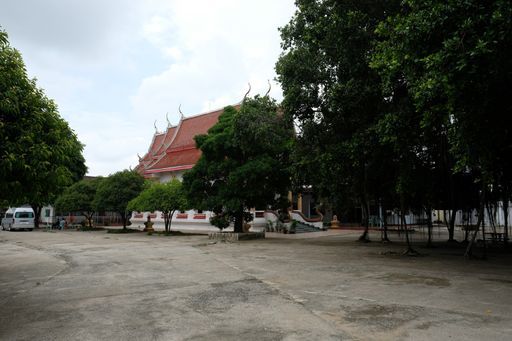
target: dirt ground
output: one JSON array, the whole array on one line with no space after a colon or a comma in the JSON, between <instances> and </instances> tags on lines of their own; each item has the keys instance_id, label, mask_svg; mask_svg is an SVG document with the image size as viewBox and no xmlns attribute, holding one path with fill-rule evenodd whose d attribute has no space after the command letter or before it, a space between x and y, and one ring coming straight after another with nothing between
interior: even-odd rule
<instances>
[{"instance_id":1,"label":"dirt ground","mask_svg":"<svg viewBox=\"0 0 512 341\"><path fill-rule=\"evenodd\" d=\"M396 235L390 235L396 242L389 244L378 243L379 235L371 234L372 243L356 243L359 232L350 231L284 238L271 234L268 239L230 243L211 243L206 236L149 236L143 233L109 234L103 231L91 232L12 232L0 231L0 340L343 340L512 340L512 257L498 249L490 250L487 260L464 260L462 247L438 243L435 249L422 248L421 233L413 237L422 257L401 257L404 246ZM446 237L439 232L437 239L442 240Z\"/></svg>"}]
</instances>

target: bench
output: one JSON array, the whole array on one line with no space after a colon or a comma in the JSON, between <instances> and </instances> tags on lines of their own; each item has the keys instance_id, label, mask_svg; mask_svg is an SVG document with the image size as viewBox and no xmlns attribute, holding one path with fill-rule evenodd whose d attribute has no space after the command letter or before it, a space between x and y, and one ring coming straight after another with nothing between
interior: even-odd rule
<instances>
[{"instance_id":1,"label":"bench","mask_svg":"<svg viewBox=\"0 0 512 341\"><path fill-rule=\"evenodd\" d=\"M485 236L490 236L490 238L488 240L492 242L503 242L504 240L504 233L498 232L485 232Z\"/></svg>"},{"instance_id":2,"label":"bench","mask_svg":"<svg viewBox=\"0 0 512 341\"><path fill-rule=\"evenodd\" d=\"M465 231L473 231L477 230L477 226L475 225L472 225L468 226L462 226L462 230Z\"/></svg>"}]
</instances>

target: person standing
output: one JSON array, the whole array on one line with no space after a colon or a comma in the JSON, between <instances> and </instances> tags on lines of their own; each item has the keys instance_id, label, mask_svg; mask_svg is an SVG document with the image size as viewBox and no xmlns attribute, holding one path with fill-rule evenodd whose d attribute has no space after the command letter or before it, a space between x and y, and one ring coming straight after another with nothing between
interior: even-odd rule
<instances>
[{"instance_id":1,"label":"person standing","mask_svg":"<svg viewBox=\"0 0 512 341\"><path fill-rule=\"evenodd\" d=\"M64 218L62 217L59 223L60 230L63 230L65 226L66 222Z\"/></svg>"}]
</instances>

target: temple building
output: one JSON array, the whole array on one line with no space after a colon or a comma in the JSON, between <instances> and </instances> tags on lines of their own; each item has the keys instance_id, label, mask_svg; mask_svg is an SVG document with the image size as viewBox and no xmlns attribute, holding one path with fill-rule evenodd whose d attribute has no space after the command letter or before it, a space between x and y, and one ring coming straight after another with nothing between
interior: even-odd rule
<instances>
[{"instance_id":1,"label":"temple building","mask_svg":"<svg viewBox=\"0 0 512 341\"><path fill-rule=\"evenodd\" d=\"M210 128L218 122L219 117L223 112L223 108L208 112L188 117L181 116L179 123L175 127L169 124L165 132L155 132L148 150L143 157L139 157L139 163L135 168L143 177L164 183L174 178L182 180L183 174L194 166L201 156L201 152L196 146L194 136L202 134L206 134ZM207 211L190 210L174 214L171 229L190 230L217 231L219 230L208 222L213 213ZM309 219L309 205L303 205L302 196L298 195L292 196L290 193L290 199L295 209L290 212L294 220L306 222L322 229L322 221L317 219ZM149 215L155 225L155 229L163 229L163 217L161 212L133 212L130 220L133 227L142 227ZM264 230L269 221L275 223L277 219L277 213L269 211L253 211L254 219L250 226L252 230ZM234 108L239 109L241 104L236 104ZM303 212L307 212L305 217Z\"/></svg>"},{"instance_id":2,"label":"temple building","mask_svg":"<svg viewBox=\"0 0 512 341\"><path fill-rule=\"evenodd\" d=\"M175 127L169 124L165 132L156 131L147 152L143 157L139 157L139 163L135 169L145 178L164 183L174 178L182 180L184 172L192 168L201 156L201 152L196 146L194 136L206 133L217 122L224 109L220 109L188 117L182 115L179 122ZM196 210L175 213L172 224L172 229L191 230L217 231L217 228L210 225L209 220L211 216L211 212ZM130 220L133 227L143 227L143 223L150 217L154 223L154 229L163 229L163 217L161 212L133 212ZM234 107L239 108L240 104Z\"/></svg>"},{"instance_id":3,"label":"temple building","mask_svg":"<svg viewBox=\"0 0 512 341\"><path fill-rule=\"evenodd\" d=\"M191 169L199 159L201 155L201 151L196 148L194 137L201 134L206 134L208 130L216 123L224 109L221 109L189 117L181 116L180 122L175 126L169 125L165 132L156 132L153 138L148 151L143 157L139 157L139 163L136 167L137 171L146 178L166 182L174 178L182 179L182 176L185 171ZM241 105L235 105L238 109Z\"/></svg>"}]
</instances>

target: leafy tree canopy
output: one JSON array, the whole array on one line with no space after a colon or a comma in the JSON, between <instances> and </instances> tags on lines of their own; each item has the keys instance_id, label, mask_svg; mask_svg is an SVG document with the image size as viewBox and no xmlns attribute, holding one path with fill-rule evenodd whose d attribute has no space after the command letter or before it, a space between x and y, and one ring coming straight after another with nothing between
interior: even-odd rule
<instances>
[{"instance_id":1,"label":"leafy tree canopy","mask_svg":"<svg viewBox=\"0 0 512 341\"><path fill-rule=\"evenodd\" d=\"M20 53L9 45L6 32L0 31L0 194L0 199L5 200L11 204L30 203L38 216L42 205L52 203L56 196L62 192L65 187L82 178L86 171L85 161L82 155L83 146L65 120L60 117L55 103L46 97L42 89L38 88L34 79L29 79Z\"/></svg>"},{"instance_id":2,"label":"leafy tree canopy","mask_svg":"<svg viewBox=\"0 0 512 341\"><path fill-rule=\"evenodd\" d=\"M512 106L510 102L512 76L510 72L512 68L512 5L510 1L500 0L484 2L475 0L463 1L450 1L432 0L428 1L408 0L403 2L400 12L380 24L378 32L382 39L373 58L373 66L379 70L384 80L384 90L391 97L398 83L403 84L414 106L420 114L419 119L423 127L431 130L440 126L448 131L450 148L455 158L457 170L469 169L492 177L501 172L500 165L504 165L504 155L510 155L510 126L512 122Z\"/></svg>"},{"instance_id":3,"label":"leafy tree canopy","mask_svg":"<svg viewBox=\"0 0 512 341\"><path fill-rule=\"evenodd\" d=\"M209 130L207 135L195 136L197 147L201 149L202 155L197 164L184 177L184 187L191 204L198 208L211 210L216 213L216 217L210 221L220 228L226 227L232 219L235 223L235 231L239 232L243 231L243 222L251 219L248 210L253 207L264 208L268 206L282 206L290 183L290 176L288 155L290 150L294 131L279 112L275 101L267 97L257 97L244 100L239 110L233 107L226 107L219 118L219 122Z\"/></svg>"},{"instance_id":4,"label":"leafy tree canopy","mask_svg":"<svg viewBox=\"0 0 512 341\"><path fill-rule=\"evenodd\" d=\"M369 67L369 59L373 52L376 36L374 31L381 20L397 7L397 1L344 1L326 0L322 1L298 0L296 4L298 9L288 24L281 29L283 51L276 65L276 70L284 92L283 107L287 116L298 125L297 145L294 151L295 178L299 185L312 185L315 192L338 207L361 205L364 211L363 224L368 225L368 203L391 181L378 178L391 173L382 171L388 162L389 151L379 146L374 127L386 104L382 95L378 73Z\"/></svg>"},{"instance_id":5,"label":"leafy tree canopy","mask_svg":"<svg viewBox=\"0 0 512 341\"><path fill-rule=\"evenodd\" d=\"M399 12L380 23L378 28L379 40L371 64L381 75L384 94L392 103L392 110L388 112L382 126L386 127L384 136L401 151L407 150L408 159L420 160L427 169L426 176L440 168L449 175L444 182L445 186L435 186L443 182L429 181L426 190L438 198L437 203L448 202L453 209L452 218L457 208L476 207L474 198L480 186L480 216L483 216L483 206L489 198L507 203L510 198L512 154L510 127L512 123L511 87L512 81L512 3L506 0L478 1L404 0ZM401 162L402 168L408 163L408 172L401 172L400 180L402 192L406 192L411 184L419 183L411 180L417 172L411 165L418 162ZM401 134L396 134L396 125L402 125ZM450 240L453 239L453 219L450 229ZM435 193L437 188L443 188L444 194ZM416 134L407 134L406 129L412 129ZM509 231L505 227L505 240Z\"/></svg>"},{"instance_id":6,"label":"leafy tree canopy","mask_svg":"<svg viewBox=\"0 0 512 341\"><path fill-rule=\"evenodd\" d=\"M144 183L143 177L135 171L124 170L111 175L104 179L99 183L93 204L93 207L98 211L110 211L119 213L123 223L123 228L126 228L127 219L130 214L128 203L133 199L138 196L143 189Z\"/></svg>"},{"instance_id":7,"label":"leafy tree canopy","mask_svg":"<svg viewBox=\"0 0 512 341\"><path fill-rule=\"evenodd\" d=\"M130 201L128 206L128 210L137 211L147 211L151 212L156 211L161 211L164 216L165 231L169 233L171 226L173 214L178 210L182 210L187 208L187 204L185 196L182 189L182 184L178 179L174 179L166 183L150 183L137 197Z\"/></svg>"},{"instance_id":8,"label":"leafy tree canopy","mask_svg":"<svg viewBox=\"0 0 512 341\"><path fill-rule=\"evenodd\" d=\"M102 178L97 178L93 179L84 179L70 186L59 196L55 202L55 207L58 212L81 212L88 220L90 228L92 225L92 217L96 210L94 206L94 200L99 184L102 180Z\"/></svg>"},{"instance_id":9,"label":"leafy tree canopy","mask_svg":"<svg viewBox=\"0 0 512 341\"><path fill-rule=\"evenodd\" d=\"M453 209L452 218L457 209L473 205L476 187L470 185L472 181L479 183L483 193L508 202L512 186L510 141L512 80L512 2L504 0L483 2L478 0L458 1L429 0L375 1L296 0L297 10L288 25L281 29L283 52L275 67L284 92L283 107L287 116L296 123L299 129L294 157L299 183L314 185L314 191L336 203L348 199L348 205L361 205L364 220L369 202L379 200L386 206L399 206L402 214L409 210L430 210L434 206Z\"/></svg>"}]
</instances>

